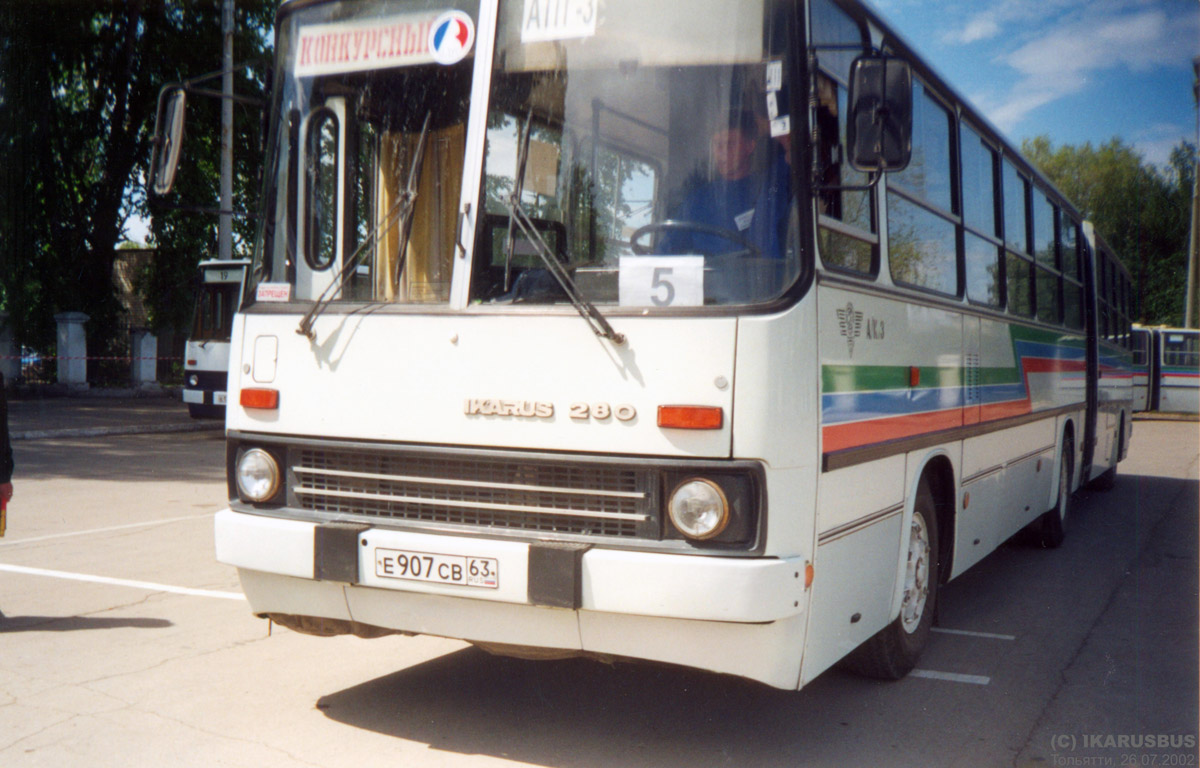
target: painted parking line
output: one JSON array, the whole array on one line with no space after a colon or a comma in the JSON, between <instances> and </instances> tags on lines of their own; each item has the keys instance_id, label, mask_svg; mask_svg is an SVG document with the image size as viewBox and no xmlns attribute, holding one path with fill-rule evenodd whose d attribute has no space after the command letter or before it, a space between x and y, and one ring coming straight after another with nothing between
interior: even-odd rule
<instances>
[{"instance_id":1,"label":"painted parking line","mask_svg":"<svg viewBox=\"0 0 1200 768\"><path fill-rule=\"evenodd\" d=\"M245 600L245 596L239 593L181 587L142 581L115 578L6 564L0 564L0 572L5 572L70 580L126 587L152 591L193 596L235 600Z\"/></svg>"},{"instance_id":2,"label":"painted parking line","mask_svg":"<svg viewBox=\"0 0 1200 768\"><path fill-rule=\"evenodd\" d=\"M0 540L0 547L11 546L79 536L99 534L144 527L148 527L175 522L196 520L213 517L214 513L206 513L206 514L167 518L79 531L73 531L19 539Z\"/></svg>"},{"instance_id":3,"label":"painted parking line","mask_svg":"<svg viewBox=\"0 0 1200 768\"><path fill-rule=\"evenodd\" d=\"M1013 635L982 632L935 627L931 630L936 633L990 639L1010 641L1015 641L1016 637Z\"/></svg>"},{"instance_id":4,"label":"painted parking line","mask_svg":"<svg viewBox=\"0 0 1200 768\"><path fill-rule=\"evenodd\" d=\"M914 677L961 683L980 685L986 685L990 684L990 677L984 676L954 673L936 671L932 670L914 669L908 675Z\"/></svg>"}]
</instances>

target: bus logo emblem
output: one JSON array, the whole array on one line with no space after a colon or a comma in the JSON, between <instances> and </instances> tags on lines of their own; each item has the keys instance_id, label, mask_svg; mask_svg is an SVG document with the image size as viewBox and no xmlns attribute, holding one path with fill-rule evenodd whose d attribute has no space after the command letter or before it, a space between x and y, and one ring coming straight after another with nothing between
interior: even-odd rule
<instances>
[{"instance_id":1,"label":"bus logo emblem","mask_svg":"<svg viewBox=\"0 0 1200 768\"><path fill-rule=\"evenodd\" d=\"M847 340L849 355L853 356L854 340L862 335L863 312L855 310L852 303L847 303L845 308L836 310L839 321L840 332Z\"/></svg>"},{"instance_id":2,"label":"bus logo emblem","mask_svg":"<svg viewBox=\"0 0 1200 768\"><path fill-rule=\"evenodd\" d=\"M469 54L474 38L475 32L472 18L462 11L452 10L441 15L434 21L429 33L429 47L435 61L440 64L451 65L460 62Z\"/></svg>"}]
</instances>

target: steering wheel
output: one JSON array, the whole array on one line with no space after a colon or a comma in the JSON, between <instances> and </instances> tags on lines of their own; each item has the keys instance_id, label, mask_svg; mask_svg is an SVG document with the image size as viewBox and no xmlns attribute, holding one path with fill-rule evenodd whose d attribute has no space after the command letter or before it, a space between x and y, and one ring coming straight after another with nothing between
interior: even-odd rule
<instances>
[{"instance_id":1,"label":"steering wheel","mask_svg":"<svg viewBox=\"0 0 1200 768\"><path fill-rule=\"evenodd\" d=\"M630 247L636 255L648 255L652 253L650 246L637 242L645 236L659 232L689 232L718 237L740 247L740 250L705 255L719 255L731 257L761 257L761 252L758 246L738 232L724 228L686 220L669 219L658 222L653 222L634 231L630 237Z\"/></svg>"}]
</instances>

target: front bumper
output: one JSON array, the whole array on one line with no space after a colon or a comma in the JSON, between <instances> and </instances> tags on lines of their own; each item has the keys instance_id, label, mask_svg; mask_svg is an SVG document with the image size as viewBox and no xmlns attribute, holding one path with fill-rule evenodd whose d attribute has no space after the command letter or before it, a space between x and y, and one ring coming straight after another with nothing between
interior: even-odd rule
<instances>
[{"instance_id":1,"label":"front bumper","mask_svg":"<svg viewBox=\"0 0 1200 768\"><path fill-rule=\"evenodd\" d=\"M390 629L483 642L574 650L659 660L739 675L791 689L797 685L807 599L803 559L699 556L576 547L406 532L365 526L325 525L224 510L216 515L216 559L237 568L254 613L284 613L346 620ZM495 560L500 576L494 588L388 578L377 565L376 549Z\"/></svg>"}]
</instances>

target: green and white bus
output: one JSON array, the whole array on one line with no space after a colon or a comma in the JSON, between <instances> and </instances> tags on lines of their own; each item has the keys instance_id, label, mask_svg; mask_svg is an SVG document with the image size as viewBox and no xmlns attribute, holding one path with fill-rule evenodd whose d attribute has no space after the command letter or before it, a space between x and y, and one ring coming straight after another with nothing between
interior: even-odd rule
<instances>
[{"instance_id":1,"label":"green and white bus","mask_svg":"<svg viewBox=\"0 0 1200 768\"><path fill-rule=\"evenodd\" d=\"M253 613L318 635L415 633L463 639L500 654L648 659L737 675L789 690L804 686L844 656L862 672L893 679L912 670L929 635L940 588L1025 527L1047 548L1064 540L1072 492L1089 481L1111 482L1130 440L1129 278L1118 260L1065 198L867 6L855 0L293 0L279 9L261 228L244 304L234 320L227 423L230 506L216 516L217 559L236 567Z\"/></svg>"}]
</instances>

